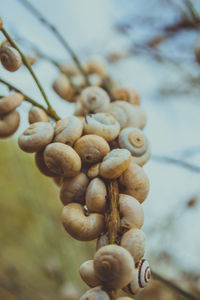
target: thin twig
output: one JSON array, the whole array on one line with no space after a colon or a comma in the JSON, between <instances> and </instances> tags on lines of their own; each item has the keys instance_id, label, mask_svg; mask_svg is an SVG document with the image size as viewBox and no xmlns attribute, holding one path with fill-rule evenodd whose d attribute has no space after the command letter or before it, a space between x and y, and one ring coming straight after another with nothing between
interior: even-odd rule
<instances>
[{"instance_id":1,"label":"thin twig","mask_svg":"<svg viewBox=\"0 0 200 300\"><path fill-rule=\"evenodd\" d=\"M179 165L179 166L187 169L193 172L200 173L200 167L189 163L182 160L173 158L171 157L159 155L152 155L152 159L157 161L173 164Z\"/></svg>"},{"instance_id":2,"label":"thin twig","mask_svg":"<svg viewBox=\"0 0 200 300\"><path fill-rule=\"evenodd\" d=\"M87 74L86 73L79 60L78 57L74 51L71 47L58 30L57 28L46 19L44 17L35 7L26 0L17 0L21 3L35 16L47 27L53 32L56 38L57 38L67 51L68 52L80 71L83 76L84 77L87 84L88 85L90 85L90 82Z\"/></svg>"},{"instance_id":3,"label":"thin twig","mask_svg":"<svg viewBox=\"0 0 200 300\"><path fill-rule=\"evenodd\" d=\"M157 273L153 271L151 271L154 279L157 280L161 282L177 293L181 295L187 299L194 300L200 300L200 299L179 287L169 280L166 279Z\"/></svg>"},{"instance_id":4,"label":"thin twig","mask_svg":"<svg viewBox=\"0 0 200 300\"><path fill-rule=\"evenodd\" d=\"M24 100L42 109L52 118L56 120L60 120L60 118L57 114L53 113L52 115L52 112L48 110L36 101L24 93L19 89L10 83L6 81L1 78L0 77L0 82L7 86L10 90L13 90L20 93L24 95Z\"/></svg>"}]
</instances>

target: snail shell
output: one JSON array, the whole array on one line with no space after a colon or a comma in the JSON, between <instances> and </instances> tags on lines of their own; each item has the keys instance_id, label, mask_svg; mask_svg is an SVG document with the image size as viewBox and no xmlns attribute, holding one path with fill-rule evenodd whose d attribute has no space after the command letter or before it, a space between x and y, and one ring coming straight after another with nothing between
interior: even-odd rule
<instances>
[{"instance_id":1,"label":"snail shell","mask_svg":"<svg viewBox=\"0 0 200 300\"><path fill-rule=\"evenodd\" d=\"M98 164L93 165L88 169L87 176L90 178L94 178L99 176L99 171L100 163L96 163Z\"/></svg>"},{"instance_id":2,"label":"snail shell","mask_svg":"<svg viewBox=\"0 0 200 300\"><path fill-rule=\"evenodd\" d=\"M122 217L121 221L121 225L125 225L131 228L132 227L142 228L144 221L144 213L142 205L134 198L128 195L122 194L120 194L119 197L119 210Z\"/></svg>"},{"instance_id":3,"label":"snail shell","mask_svg":"<svg viewBox=\"0 0 200 300\"><path fill-rule=\"evenodd\" d=\"M79 100L81 99L77 100L75 104L74 115L77 116L84 116L83 110L83 106L81 101Z\"/></svg>"},{"instance_id":4,"label":"snail shell","mask_svg":"<svg viewBox=\"0 0 200 300\"><path fill-rule=\"evenodd\" d=\"M10 112L20 105L24 99L24 97L21 93L15 92L17 93L13 93L8 96L0 98L0 115L2 115L6 114Z\"/></svg>"},{"instance_id":5,"label":"snail shell","mask_svg":"<svg viewBox=\"0 0 200 300\"><path fill-rule=\"evenodd\" d=\"M73 148L67 145L60 143L53 143L48 145L45 149L44 153L44 157L45 163L50 170L55 173L62 176L67 177L71 177L76 176L80 172L81 166L81 160L79 156Z\"/></svg>"},{"instance_id":6,"label":"snail shell","mask_svg":"<svg viewBox=\"0 0 200 300\"><path fill-rule=\"evenodd\" d=\"M105 156L100 166L99 172L101 177L109 179L114 179L118 177L127 169L130 164L131 160L131 155L129 151L125 149L114 149Z\"/></svg>"},{"instance_id":7,"label":"snail shell","mask_svg":"<svg viewBox=\"0 0 200 300\"><path fill-rule=\"evenodd\" d=\"M38 122L48 122L49 120L48 121L48 116L46 112L42 109L38 107L34 106L33 105L29 112L29 122L30 124Z\"/></svg>"},{"instance_id":8,"label":"snail shell","mask_svg":"<svg viewBox=\"0 0 200 300\"><path fill-rule=\"evenodd\" d=\"M107 113L97 113L95 114L86 116L84 122L84 132L87 134L95 134L100 136L104 138L108 141L112 141L113 140L118 136L120 129L120 125L119 123L111 114Z\"/></svg>"},{"instance_id":9,"label":"snail shell","mask_svg":"<svg viewBox=\"0 0 200 300\"><path fill-rule=\"evenodd\" d=\"M59 292L59 297L60 295L59 299L64 300L79 300L80 298L80 293L78 287L71 282L66 282L68 283L65 283L60 287Z\"/></svg>"},{"instance_id":10,"label":"snail shell","mask_svg":"<svg viewBox=\"0 0 200 300\"><path fill-rule=\"evenodd\" d=\"M122 189L124 194L127 194L135 198L141 203L145 200L148 195L149 191L149 180L146 174L142 168L138 165L132 162L129 166L125 171L120 177L120 184L121 184L123 188Z\"/></svg>"},{"instance_id":11,"label":"snail shell","mask_svg":"<svg viewBox=\"0 0 200 300\"><path fill-rule=\"evenodd\" d=\"M78 138L82 135L83 127L83 125L81 121L78 117L73 116L71 117L62 119L57 122L55 128L54 127L55 133L54 142L58 142L66 144L70 146L74 146L73 145Z\"/></svg>"},{"instance_id":12,"label":"snail shell","mask_svg":"<svg viewBox=\"0 0 200 300\"><path fill-rule=\"evenodd\" d=\"M103 83L103 78L98 74L92 74L88 76L90 83L92 86L96 86L101 87Z\"/></svg>"},{"instance_id":13,"label":"snail shell","mask_svg":"<svg viewBox=\"0 0 200 300\"><path fill-rule=\"evenodd\" d=\"M140 103L140 98L137 92L132 88L120 88L122 89L117 89L112 92L115 99L118 100L122 100L130 103L134 105L139 105Z\"/></svg>"},{"instance_id":14,"label":"snail shell","mask_svg":"<svg viewBox=\"0 0 200 300\"><path fill-rule=\"evenodd\" d=\"M141 260L144 255L145 249L145 239L146 241L145 235L143 231L137 228L132 228L123 234L120 245L129 251L132 256L133 256L135 263L137 263Z\"/></svg>"},{"instance_id":15,"label":"snail shell","mask_svg":"<svg viewBox=\"0 0 200 300\"><path fill-rule=\"evenodd\" d=\"M93 260L89 260L85 262L80 266L79 272L82 279L89 287L95 287L101 284L100 280L97 278L94 269L94 262Z\"/></svg>"},{"instance_id":16,"label":"snail shell","mask_svg":"<svg viewBox=\"0 0 200 300\"><path fill-rule=\"evenodd\" d=\"M119 122L121 129L125 127L126 127L128 120L126 111L124 109L118 105L117 106L117 102L112 102L109 106L107 110L115 119Z\"/></svg>"},{"instance_id":17,"label":"snail shell","mask_svg":"<svg viewBox=\"0 0 200 300\"><path fill-rule=\"evenodd\" d=\"M65 205L71 202L75 202L82 203L84 200L86 189L89 183L89 181L87 177L84 173L81 172L76 176L72 178L64 178L62 186L60 192L60 198L63 204Z\"/></svg>"},{"instance_id":18,"label":"snail shell","mask_svg":"<svg viewBox=\"0 0 200 300\"><path fill-rule=\"evenodd\" d=\"M61 72L62 72L67 75L71 77L72 76L80 75L80 71L78 69L75 64L71 63L68 63L60 65L60 68Z\"/></svg>"},{"instance_id":19,"label":"snail shell","mask_svg":"<svg viewBox=\"0 0 200 300\"><path fill-rule=\"evenodd\" d=\"M130 282L132 277L135 270L134 260L130 254L125 248L115 245L108 245L100 248L96 253L94 259L94 268L97 278L104 283L107 288L120 289L126 286Z\"/></svg>"},{"instance_id":20,"label":"snail shell","mask_svg":"<svg viewBox=\"0 0 200 300\"><path fill-rule=\"evenodd\" d=\"M19 146L23 151L31 153L40 151L47 145L51 142L53 138L54 132L53 128L51 124L47 122L39 122L31 124L20 136L19 135L18 142Z\"/></svg>"},{"instance_id":21,"label":"snail shell","mask_svg":"<svg viewBox=\"0 0 200 300\"><path fill-rule=\"evenodd\" d=\"M85 114L92 113L96 113L104 111L108 106L110 102L110 99L107 93L102 88L94 86L92 86L84 89L81 94L81 99L80 97L83 106L84 112Z\"/></svg>"},{"instance_id":22,"label":"snail shell","mask_svg":"<svg viewBox=\"0 0 200 300\"><path fill-rule=\"evenodd\" d=\"M124 128L120 133L118 138L119 142L120 148L124 148L129 150L133 156L133 160L132 161L142 166L150 159L150 147L147 139L141 130L137 128L129 127L128 128Z\"/></svg>"},{"instance_id":23,"label":"snail shell","mask_svg":"<svg viewBox=\"0 0 200 300\"><path fill-rule=\"evenodd\" d=\"M139 263L138 268L137 266L136 272L134 272L132 280L123 290L129 294L132 295L134 295L140 292L141 289L145 287L148 283L151 277L151 272L149 264L146 259L142 259Z\"/></svg>"},{"instance_id":24,"label":"snail shell","mask_svg":"<svg viewBox=\"0 0 200 300\"><path fill-rule=\"evenodd\" d=\"M5 115L0 116L0 136L1 138L8 137L15 133L19 126L20 121L20 117L18 112L15 110L14 110L9 113Z\"/></svg>"},{"instance_id":25,"label":"snail shell","mask_svg":"<svg viewBox=\"0 0 200 300\"><path fill-rule=\"evenodd\" d=\"M102 160L105 155L110 151L110 149L109 145L105 139L99 136L95 135L85 135L83 136L77 140L74 146L75 151L78 153L82 160L86 163L96 163Z\"/></svg>"},{"instance_id":26,"label":"snail shell","mask_svg":"<svg viewBox=\"0 0 200 300\"><path fill-rule=\"evenodd\" d=\"M35 161L36 165L42 174L46 175L44 176L55 177L56 175L56 174L50 170L48 168L45 163L44 158L44 151L40 151L35 154Z\"/></svg>"},{"instance_id":27,"label":"snail shell","mask_svg":"<svg viewBox=\"0 0 200 300\"><path fill-rule=\"evenodd\" d=\"M91 59L89 60L85 63L84 68L87 74L97 74L101 76L101 77L105 77L107 74L106 62L102 59Z\"/></svg>"},{"instance_id":28,"label":"snail shell","mask_svg":"<svg viewBox=\"0 0 200 300\"><path fill-rule=\"evenodd\" d=\"M0 58L1 62L5 69L11 72L13 72L17 70L21 67L22 63L22 59L20 54L16 49L9 45L4 44L0 49Z\"/></svg>"},{"instance_id":29,"label":"snail shell","mask_svg":"<svg viewBox=\"0 0 200 300\"><path fill-rule=\"evenodd\" d=\"M86 193L86 203L87 207L90 212L102 213L105 211L106 205L106 197L107 195L106 186L103 181L99 178L94 178L96 179L91 180L87 188Z\"/></svg>"},{"instance_id":30,"label":"snail shell","mask_svg":"<svg viewBox=\"0 0 200 300\"><path fill-rule=\"evenodd\" d=\"M104 216L102 214L92 213L85 215L83 206L81 204L75 203L70 203L63 208L62 216L62 220L64 227L69 234L74 238L81 241L88 241L96 239L99 235L103 232L105 224Z\"/></svg>"},{"instance_id":31,"label":"snail shell","mask_svg":"<svg viewBox=\"0 0 200 300\"><path fill-rule=\"evenodd\" d=\"M53 88L56 93L62 98L70 102L74 102L74 100L73 96L75 95L75 91L74 90L67 78L65 74L61 73L56 79L53 84Z\"/></svg>"},{"instance_id":32,"label":"snail shell","mask_svg":"<svg viewBox=\"0 0 200 300\"><path fill-rule=\"evenodd\" d=\"M96 287L88 291L83 295L81 296L80 300L110 300L110 298L108 294L100 287Z\"/></svg>"}]
</instances>

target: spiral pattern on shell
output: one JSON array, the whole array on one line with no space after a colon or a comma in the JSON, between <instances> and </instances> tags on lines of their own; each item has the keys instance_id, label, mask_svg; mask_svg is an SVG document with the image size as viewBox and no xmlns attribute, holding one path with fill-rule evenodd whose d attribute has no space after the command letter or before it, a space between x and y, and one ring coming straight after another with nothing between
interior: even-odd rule
<instances>
[{"instance_id":1,"label":"spiral pattern on shell","mask_svg":"<svg viewBox=\"0 0 200 300\"><path fill-rule=\"evenodd\" d=\"M149 264L147 260L146 259L142 259L139 263L138 268L138 282L140 287L143 288L146 286L151 277L151 272Z\"/></svg>"},{"instance_id":2,"label":"spiral pattern on shell","mask_svg":"<svg viewBox=\"0 0 200 300\"><path fill-rule=\"evenodd\" d=\"M20 53L14 48L10 46L4 45L6 46L1 47L0 50L0 58L1 62L5 69L6 69L11 72L13 72L19 69L22 64L22 59Z\"/></svg>"}]
</instances>

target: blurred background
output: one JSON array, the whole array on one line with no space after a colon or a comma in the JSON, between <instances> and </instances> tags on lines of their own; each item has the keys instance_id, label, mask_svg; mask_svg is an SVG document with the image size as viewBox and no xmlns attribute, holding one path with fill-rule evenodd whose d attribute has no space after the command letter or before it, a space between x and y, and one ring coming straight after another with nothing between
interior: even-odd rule
<instances>
[{"instance_id":1,"label":"blurred background","mask_svg":"<svg viewBox=\"0 0 200 300\"><path fill-rule=\"evenodd\" d=\"M146 112L148 120L145 132L151 142L152 150L152 160L144 167L150 179L151 190L148 198L143 205L145 213L145 223L143 229L147 238L146 257L155 271L167 279L200 298L200 172L200 34L200 1L178 0L125 0L121 1L91 0L61 0L56 2L52 0L29 0L43 15L55 25L83 61L96 56L104 58L108 66L108 71L117 87L133 87L141 97L142 106ZM52 180L41 175L34 165L34 157L19 150L16 137L28 126L27 114L30 104L24 103L20 106L21 126L13 138L0 140L0 299L40 300L47 299L65 300L67 285L75 285L75 289L81 293L87 289L78 274L79 265L84 261L92 258L95 251L95 244L75 241L65 233L60 220L62 206L59 199L59 190ZM26 54L34 55L34 46L58 61L70 62L70 57L52 34L17 0L8 0L1 3L0 12L6 29L22 48ZM51 102L61 116L65 117L72 114L75 106L59 98L50 86L58 73L57 69L44 59L40 59L32 66L47 92ZM9 73L0 66L0 76L12 83L39 102L43 101L35 84L25 68L20 68L16 73ZM158 281L153 281L136 299L157 299L162 300L185 299ZM0 84L0 94L8 94L8 89ZM0 35L0 42L5 39Z\"/></svg>"}]
</instances>

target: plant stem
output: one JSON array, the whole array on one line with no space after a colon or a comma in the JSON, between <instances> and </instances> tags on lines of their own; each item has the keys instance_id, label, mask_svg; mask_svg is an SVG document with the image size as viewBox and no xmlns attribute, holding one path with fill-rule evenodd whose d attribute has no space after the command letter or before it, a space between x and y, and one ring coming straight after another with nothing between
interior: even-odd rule
<instances>
[{"instance_id":1,"label":"plant stem","mask_svg":"<svg viewBox=\"0 0 200 300\"><path fill-rule=\"evenodd\" d=\"M27 95L25 94L20 90L16 87L4 80L0 78L0 82L7 86L10 89L20 93L24 95L24 100L44 110L49 116L57 121L58 120L60 120L60 118L56 113L55 111L50 111L48 110L36 101Z\"/></svg>"},{"instance_id":2,"label":"plant stem","mask_svg":"<svg viewBox=\"0 0 200 300\"><path fill-rule=\"evenodd\" d=\"M9 42L20 54L22 58L22 60L24 64L32 76L38 87L48 107L48 110L51 111L52 109L52 107L44 91L44 90L41 85L33 70L31 66L27 60L25 56L22 52L17 45L9 35L3 26L1 29L0 29Z\"/></svg>"},{"instance_id":3,"label":"plant stem","mask_svg":"<svg viewBox=\"0 0 200 300\"><path fill-rule=\"evenodd\" d=\"M47 27L51 30L54 34L70 55L73 60L77 66L83 76L84 77L87 84L88 85L90 85L89 79L78 58L78 57L71 47L64 38L55 26L52 24L46 19L44 17L34 6L27 1L25 0L17 0L20 2L25 6L26 6L29 11L34 15Z\"/></svg>"},{"instance_id":4,"label":"plant stem","mask_svg":"<svg viewBox=\"0 0 200 300\"><path fill-rule=\"evenodd\" d=\"M181 295L187 299L194 300L198 300L200 299L196 297L188 292L183 290L172 282L166 279L160 275L153 271L151 271L154 279L159 281L166 285L171 289Z\"/></svg>"}]
</instances>

